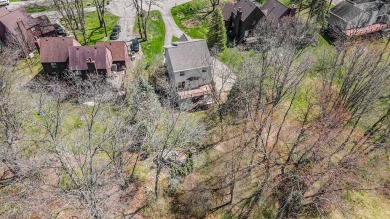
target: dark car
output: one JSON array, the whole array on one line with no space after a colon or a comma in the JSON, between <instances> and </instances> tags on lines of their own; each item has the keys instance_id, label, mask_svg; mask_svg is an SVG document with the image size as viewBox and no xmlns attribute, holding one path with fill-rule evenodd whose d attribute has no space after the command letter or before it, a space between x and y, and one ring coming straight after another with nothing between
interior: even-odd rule
<instances>
[{"instance_id":1,"label":"dark car","mask_svg":"<svg viewBox=\"0 0 390 219\"><path fill-rule=\"evenodd\" d=\"M137 38L133 39L131 41L131 51L133 51L138 52L139 50L139 42Z\"/></svg>"},{"instance_id":2,"label":"dark car","mask_svg":"<svg viewBox=\"0 0 390 219\"><path fill-rule=\"evenodd\" d=\"M113 31L110 36L110 39L113 40L117 40L119 37L119 32Z\"/></svg>"},{"instance_id":3,"label":"dark car","mask_svg":"<svg viewBox=\"0 0 390 219\"><path fill-rule=\"evenodd\" d=\"M115 25L114 29L117 29L119 33L120 31L121 33L121 26L117 24L118 25Z\"/></svg>"},{"instance_id":4,"label":"dark car","mask_svg":"<svg viewBox=\"0 0 390 219\"><path fill-rule=\"evenodd\" d=\"M53 25L56 31L57 35L64 35L65 37L66 33L66 32L59 24L55 23Z\"/></svg>"}]
</instances>

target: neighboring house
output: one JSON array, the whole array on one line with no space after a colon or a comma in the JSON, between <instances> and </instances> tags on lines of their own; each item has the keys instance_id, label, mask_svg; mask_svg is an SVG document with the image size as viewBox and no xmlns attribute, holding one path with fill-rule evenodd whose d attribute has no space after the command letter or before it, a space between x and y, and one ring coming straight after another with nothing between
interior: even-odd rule
<instances>
[{"instance_id":1,"label":"neighboring house","mask_svg":"<svg viewBox=\"0 0 390 219\"><path fill-rule=\"evenodd\" d=\"M390 1L379 0L375 1L369 0L347 0L341 2L331 9L329 18L328 23L332 28L336 28L342 31L345 35L350 36L356 36L388 29L390 28Z\"/></svg>"},{"instance_id":2,"label":"neighboring house","mask_svg":"<svg viewBox=\"0 0 390 219\"><path fill-rule=\"evenodd\" d=\"M267 0L265 4L260 7L260 9L265 16L268 20L278 21L283 18L286 17L294 17L296 12L296 7L293 5L291 8L284 5L280 2L276 0Z\"/></svg>"},{"instance_id":3,"label":"neighboring house","mask_svg":"<svg viewBox=\"0 0 390 219\"><path fill-rule=\"evenodd\" d=\"M122 70L126 70L129 65L129 59L127 46L125 42L123 41L113 41L111 42L98 42L97 41L96 46L105 46L111 51L112 57L112 61L113 69Z\"/></svg>"},{"instance_id":4,"label":"neighboring house","mask_svg":"<svg viewBox=\"0 0 390 219\"><path fill-rule=\"evenodd\" d=\"M206 42L203 40L195 39L197 40L191 40L172 43L172 46L165 46L165 62L169 76L171 82L177 90L179 95L180 99L186 99L208 95L211 91L211 65L212 63L210 55ZM182 40L184 40L183 36Z\"/></svg>"},{"instance_id":5,"label":"neighboring house","mask_svg":"<svg viewBox=\"0 0 390 219\"><path fill-rule=\"evenodd\" d=\"M0 39L6 44L15 39L18 44L26 56L32 51L35 50L35 39L42 36L56 36L55 30L48 20L46 16L41 16L37 18L33 18L31 15L27 14L23 8L18 9L14 11L9 11L5 8L0 8Z\"/></svg>"},{"instance_id":6,"label":"neighboring house","mask_svg":"<svg viewBox=\"0 0 390 219\"><path fill-rule=\"evenodd\" d=\"M226 28L228 33L233 37L234 37L237 42L248 36L257 23L264 15L258 7L254 3L249 0L238 0L238 2L234 4L225 4L222 10Z\"/></svg>"},{"instance_id":7,"label":"neighboring house","mask_svg":"<svg viewBox=\"0 0 390 219\"><path fill-rule=\"evenodd\" d=\"M75 46L81 46L79 42L72 37L43 37L37 40L37 48L40 54L40 60L44 70L48 74L60 74L67 69L68 65L69 57L69 53L68 48Z\"/></svg>"},{"instance_id":8,"label":"neighboring house","mask_svg":"<svg viewBox=\"0 0 390 219\"><path fill-rule=\"evenodd\" d=\"M69 69L74 72L78 76L80 76L85 79L88 73L96 73L100 75L109 77L113 76L112 67L113 57L111 51L105 46L72 46L68 47L69 53Z\"/></svg>"}]
</instances>

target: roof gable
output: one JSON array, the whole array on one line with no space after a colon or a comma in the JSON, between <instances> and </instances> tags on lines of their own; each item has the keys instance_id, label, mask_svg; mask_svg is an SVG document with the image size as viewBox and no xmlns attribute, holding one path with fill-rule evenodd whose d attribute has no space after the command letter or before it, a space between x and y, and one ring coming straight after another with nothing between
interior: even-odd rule
<instances>
[{"instance_id":1,"label":"roof gable","mask_svg":"<svg viewBox=\"0 0 390 219\"><path fill-rule=\"evenodd\" d=\"M38 24L37 20L30 15L29 16L23 8L20 8L12 12L7 13L0 17L0 23L2 23L8 30L9 31L14 34L18 34L16 30L18 26L16 21L22 21L26 29L28 29Z\"/></svg>"},{"instance_id":2,"label":"roof gable","mask_svg":"<svg viewBox=\"0 0 390 219\"><path fill-rule=\"evenodd\" d=\"M240 0L235 4L228 4L224 5L222 12L225 21L226 21L231 18L230 17L232 12L236 15L237 15L237 10L241 8L242 13L241 18L242 21L245 21L251 14L253 12L258 8L254 3L249 0Z\"/></svg>"},{"instance_id":3,"label":"roof gable","mask_svg":"<svg viewBox=\"0 0 390 219\"><path fill-rule=\"evenodd\" d=\"M123 41L113 41L111 42L98 42L97 41L96 46L105 46L111 51L112 57L112 61L126 61L128 58L128 53L126 43Z\"/></svg>"},{"instance_id":4,"label":"roof gable","mask_svg":"<svg viewBox=\"0 0 390 219\"><path fill-rule=\"evenodd\" d=\"M190 40L192 41L178 42L171 46L165 47L166 51L165 55L168 56L168 61L169 59L174 72L210 66L211 62L210 54L206 42L203 40Z\"/></svg>"},{"instance_id":5,"label":"roof gable","mask_svg":"<svg viewBox=\"0 0 390 219\"><path fill-rule=\"evenodd\" d=\"M9 13L10 13L8 9L5 7L1 7L0 10L0 17L1 17Z\"/></svg>"},{"instance_id":6,"label":"roof gable","mask_svg":"<svg viewBox=\"0 0 390 219\"><path fill-rule=\"evenodd\" d=\"M281 18L289 9L289 8L278 1L276 0L267 0L265 4L261 6L260 10L262 11L267 18L268 19L277 20Z\"/></svg>"},{"instance_id":7,"label":"roof gable","mask_svg":"<svg viewBox=\"0 0 390 219\"><path fill-rule=\"evenodd\" d=\"M80 43L76 41L73 37L41 37L38 42L40 49L40 59L41 63L67 62L69 56L68 49L69 46L80 46Z\"/></svg>"}]
</instances>

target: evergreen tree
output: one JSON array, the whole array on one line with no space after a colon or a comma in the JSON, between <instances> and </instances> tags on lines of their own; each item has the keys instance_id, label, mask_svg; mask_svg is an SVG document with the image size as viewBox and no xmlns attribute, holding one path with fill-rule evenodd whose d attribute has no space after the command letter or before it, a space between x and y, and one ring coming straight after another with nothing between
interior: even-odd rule
<instances>
[{"instance_id":1,"label":"evergreen tree","mask_svg":"<svg viewBox=\"0 0 390 219\"><path fill-rule=\"evenodd\" d=\"M210 22L209 31L207 35L207 43L209 48L214 47L214 46L223 51L226 47L227 42L226 31L222 14L220 8L216 8L216 10L212 13L212 17Z\"/></svg>"}]
</instances>

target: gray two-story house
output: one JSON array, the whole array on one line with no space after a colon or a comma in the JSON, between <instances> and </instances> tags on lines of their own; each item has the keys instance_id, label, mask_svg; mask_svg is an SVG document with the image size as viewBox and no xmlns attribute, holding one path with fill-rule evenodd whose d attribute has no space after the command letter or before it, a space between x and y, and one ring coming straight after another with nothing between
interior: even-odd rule
<instances>
[{"instance_id":1,"label":"gray two-story house","mask_svg":"<svg viewBox=\"0 0 390 219\"><path fill-rule=\"evenodd\" d=\"M165 62L171 83L176 89L181 99L187 99L207 95L211 92L211 67L212 63L210 54L205 40L197 39L193 40L187 40L176 42L169 46L165 46Z\"/></svg>"}]
</instances>

